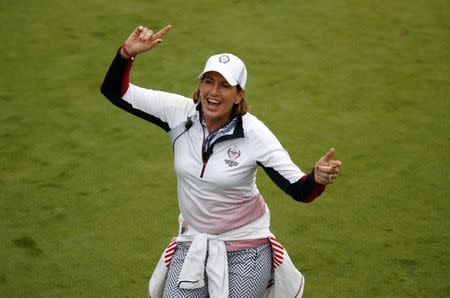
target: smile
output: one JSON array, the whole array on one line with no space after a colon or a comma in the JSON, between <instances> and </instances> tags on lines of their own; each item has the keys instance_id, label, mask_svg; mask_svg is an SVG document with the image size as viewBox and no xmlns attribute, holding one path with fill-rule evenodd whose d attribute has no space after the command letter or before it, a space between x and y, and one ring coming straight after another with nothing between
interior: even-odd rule
<instances>
[{"instance_id":1,"label":"smile","mask_svg":"<svg viewBox=\"0 0 450 298\"><path fill-rule=\"evenodd\" d=\"M221 104L221 101L214 99L212 99L208 98L207 101L209 105L213 105L216 106Z\"/></svg>"}]
</instances>

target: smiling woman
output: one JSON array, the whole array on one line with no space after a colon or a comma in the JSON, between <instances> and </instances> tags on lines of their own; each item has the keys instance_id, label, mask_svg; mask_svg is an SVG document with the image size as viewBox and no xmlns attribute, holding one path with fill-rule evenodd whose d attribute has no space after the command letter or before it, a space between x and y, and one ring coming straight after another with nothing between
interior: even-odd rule
<instances>
[{"instance_id":1,"label":"smiling woman","mask_svg":"<svg viewBox=\"0 0 450 298\"><path fill-rule=\"evenodd\" d=\"M248 106L244 96L245 92L244 90L247 77L247 71L244 62L234 55L227 53L212 56L208 60L203 71L200 75L201 80L199 88L194 94L194 102L201 101L206 123L209 131L213 131L224 125L232 116L243 115L247 112Z\"/></svg>"},{"instance_id":2,"label":"smiling woman","mask_svg":"<svg viewBox=\"0 0 450 298\"><path fill-rule=\"evenodd\" d=\"M261 297L267 294L271 297L299 297L303 294L304 278L292 263L286 251L270 231L270 212L256 185L256 169L262 167L275 184L296 200L302 202L311 202L324 191L325 186L334 182L342 162L331 159L335 152L333 148L316 163L312 173L306 174L298 168L273 134L261 121L249 113L244 91L247 79L247 72L244 62L233 54L227 53L210 56L199 76L200 83L192 99L180 95L138 87L129 83L129 74L136 55L150 50L162 42L162 37L172 29L170 24L156 33L142 26L136 28L118 51L107 73L101 88L102 93L115 105L164 129L172 140L174 153L174 164L177 176L179 215L179 234L169 245L162 255L149 283L149 296L157 297Z\"/></svg>"},{"instance_id":3,"label":"smiling woman","mask_svg":"<svg viewBox=\"0 0 450 298\"><path fill-rule=\"evenodd\" d=\"M206 125L210 133L223 126L231 118L233 106L239 104L243 97L244 90L238 90L236 86L231 86L220 73L211 71L205 74L202 80L199 88L200 90L199 95L204 114Z\"/></svg>"}]
</instances>

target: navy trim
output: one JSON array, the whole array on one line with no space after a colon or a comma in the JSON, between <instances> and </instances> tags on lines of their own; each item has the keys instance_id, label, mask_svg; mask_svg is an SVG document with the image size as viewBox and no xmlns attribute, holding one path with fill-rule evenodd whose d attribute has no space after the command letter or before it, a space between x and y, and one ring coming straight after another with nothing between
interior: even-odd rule
<instances>
[{"instance_id":1,"label":"navy trim","mask_svg":"<svg viewBox=\"0 0 450 298\"><path fill-rule=\"evenodd\" d=\"M239 116L235 116L238 118L235 129L234 128L233 134L223 136L217 139L211 146L219 142L231 139L241 138L245 138L244 133L242 115L237 115ZM196 108L196 109L199 113L199 120L200 124L202 124L203 112L201 104L198 101Z\"/></svg>"},{"instance_id":2,"label":"navy trim","mask_svg":"<svg viewBox=\"0 0 450 298\"><path fill-rule=\"evenodd\" d=\"M306 179L300 179L296 182L292 183L272 167L265 167L261 162L257 162L257 165L263 168L263 169L272 181L281 189L287 194L291 196L295 200L301 202L308 202L307 198L312 194L317 186L317 184L314 180L314 174L307 175Z\"/></svg>"},{"instance_id":3,"label":"navy trim","mask_svg":"<svg viewBox=\"0 0 450 298\"><path fill-rule=\"evenodd\" d=\"M242 117L238 115L238 121L235 128L233 132L233 134L223 136L214 141L208 148L206 152L204 153L203 158L205 162L205 160L207 161L211 155L212 155L214 146L218 143L223 141L235 139L240 138L244 138L244 134L242 124Z\"/></svg>"},{"instance_id":4,"label":"navy trim","mask_svg":"<svg viewBox=\"0 0 450 298\"><path fill-rule=\"evenodd\" d=\"M171 130L170 129L169 124L154 116L137 109L133 108L131 104L122 99L122 85L128 68L133 61L125 58L120 55L120 49L119 49L105 77L100 89L102 94L112 103L116 106L140 118L150 122L160 127L167 132Z\"/></svg>"},{"instance_id":5,"label":"navy trim","mask_svg":"<svg viewBox=\"0 0 450 298\"><path fill-rule=\"evenodd\" d=\"M225 135L219 138L212 144L211 143L211 147L215 144L219 142L225 141L227 140L240 138L244 138L243 124L242 117L240 116L238 116L237 122L235 127L233 133L228 135Z\"/></svg>"},{"instance_id":6,"label":"navy trim","mask_svg":"<svg viewBox=\"0 0 450 298\"><path fill-rule=\"evenodd\" d=\"M166 131L167 132L171 131L170 130L168 123L164 122L160 119L152 115L146 113L140 110L133 108L131 104L122 99L118 100L109 100L116 106L138 117L154 124L160 127Z\"/></svg>"}]
</instances>

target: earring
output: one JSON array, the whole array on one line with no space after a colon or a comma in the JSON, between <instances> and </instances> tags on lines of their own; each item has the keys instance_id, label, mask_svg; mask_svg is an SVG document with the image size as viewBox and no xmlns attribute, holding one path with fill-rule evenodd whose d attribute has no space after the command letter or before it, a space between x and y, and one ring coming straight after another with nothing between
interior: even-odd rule
<instances>
[{"instance_id":1,"label":"earring","mask_svg":"<svg viewBox=\"0 0 450 298\"><path fill-rule=\"evenodd\" d=\"M236 101L235 104L239 104L239 101Z\"/></svg>"}]
</instances>

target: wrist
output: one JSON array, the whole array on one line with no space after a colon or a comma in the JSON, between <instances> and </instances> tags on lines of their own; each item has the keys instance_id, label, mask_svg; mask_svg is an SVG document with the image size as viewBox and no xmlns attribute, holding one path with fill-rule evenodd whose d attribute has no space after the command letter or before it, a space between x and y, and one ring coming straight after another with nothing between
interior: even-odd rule
<instances>
[{"instance_id":1,"label":"wrist","mask_svg":"<svg viewBox=\"0 0 450 298\"><path fill-rule=\"evenodd\" d=\"M125 45L126 44L122 44L122 45L120 49L120 53L124 58L134 60L134 59L137 54L133 53L128 50L127 49Z\"/></svg>"}]
</instances>

